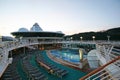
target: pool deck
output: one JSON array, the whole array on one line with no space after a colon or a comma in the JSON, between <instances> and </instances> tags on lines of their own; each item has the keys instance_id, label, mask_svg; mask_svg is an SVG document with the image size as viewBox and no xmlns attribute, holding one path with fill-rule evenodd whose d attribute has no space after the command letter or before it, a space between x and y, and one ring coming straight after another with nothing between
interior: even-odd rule
<instances>
[{"instance_id":1,"label":"pool deck","mask_svg":"<svg viewBox=\"0 0 120 80\"><path fill-rule=\"evenodd\" d=\"M80 64L75 64L64 60L56 57L51 54L50 51L51 50L46 50L46 53L49 58L55 62L56 62L63 65L76 69L84 72L90 72L91 71L89 67L88 66L87 64L84 68L80 68Z\"/></svg>"}]
</instances>

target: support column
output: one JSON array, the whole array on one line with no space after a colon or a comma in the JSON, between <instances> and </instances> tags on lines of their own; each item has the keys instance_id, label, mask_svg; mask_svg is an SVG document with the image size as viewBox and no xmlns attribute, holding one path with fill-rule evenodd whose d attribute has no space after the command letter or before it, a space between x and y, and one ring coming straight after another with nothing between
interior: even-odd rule
<instances>
[{"instance_id":1,"label":"support column","mask_svg":"<svg viewBox=\"0 0 120 80\"><path fill-rule=\"evenodd\" d=\"M23 52L25 55L25 47L23 47Z\"/></svg>"}]
</instances>

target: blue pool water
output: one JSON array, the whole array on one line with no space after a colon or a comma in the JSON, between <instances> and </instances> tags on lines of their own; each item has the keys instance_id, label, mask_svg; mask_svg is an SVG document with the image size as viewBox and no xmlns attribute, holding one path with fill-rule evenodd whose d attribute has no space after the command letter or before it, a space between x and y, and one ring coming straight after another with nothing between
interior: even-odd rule
<instances>
[{"instance_id":1,"label":"blue pool water","mask_svg":"<svg viewBox=\"0 0 120 80\"><path fill-rule=\"evenodd\" d=\"M80 61L79 50L77 49L63 49L61 50L52 50L51 53L52 55L58 58L60 58L67 61L71 62L76 63L78 64Z\"/></svg>"}]
</instances>

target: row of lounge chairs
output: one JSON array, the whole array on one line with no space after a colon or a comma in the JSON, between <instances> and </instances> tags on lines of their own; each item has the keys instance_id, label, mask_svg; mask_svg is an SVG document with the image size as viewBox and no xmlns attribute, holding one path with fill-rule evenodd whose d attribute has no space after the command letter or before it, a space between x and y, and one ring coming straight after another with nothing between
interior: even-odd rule
<instances>
[{"instance_id":1,"label":"row of lounge chairs","mask_svg":"<svg viewBox=\"0 0 120 80\"><path fill-rule=\"evenodd\" d=\"M22 79L18 73L16 68L14 64L10 64L7 68L2 76L1 80L22 80Z\"/></svg>"},{"instance_id":2,"label":"row of lounge chairs","mask_svg":"<svg viewBox=\"0 0 120 80\"><path fill-rule=\"evenodd\" d=\"M62 69L58 67L56 65L54 65L48 62L44 59L44 56L42 54L38 54L36 55L36 61L37 61L37 63L38 63L42 66L48 71L48 73L54 74L53 75L57 75L57 76L62 78L64 76L68 74L68 71L67 70ZM45 66L47 66L47 68ZM44 64L44 65L41 65ZM42 63L42 64L41 64ZM45 65L45 66L44 65Z\"/></svg>"},{"instance_id":3,"label":"row of lounge chairs","mask_svg":"<svg viewBox=\"0 0 120 80\"><path fill-rule=\"evenodd\" d=\"M37 67L32 66L30 62L29 63L29 59L26 55L26 57L24 57L22 62L23 64L23 69L26 73L28 77L29 80L47 80L47 77L42 73L40 71Z\"/></svg>"}]
</instances>

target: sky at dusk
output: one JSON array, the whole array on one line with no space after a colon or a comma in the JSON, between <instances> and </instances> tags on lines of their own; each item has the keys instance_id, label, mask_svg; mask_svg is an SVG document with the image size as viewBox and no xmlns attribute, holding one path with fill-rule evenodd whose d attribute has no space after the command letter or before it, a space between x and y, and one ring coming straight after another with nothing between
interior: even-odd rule
<instances>
[{"instance_id":1,"label":"sky at dusk","mask_svg":"<svg viewBox=\"0 0 120 80\"><path fill-rule=\"evenodd\" d=\"M83 32L95 31L99 31L117 27L120 27L120 0L0 0L0 35L9 36L11 32L18 31L19 28L23 27L29 29L33 26L33 24L37 22L44 31L61 31L67 35Z\"/></svg>"}]
</instances>

